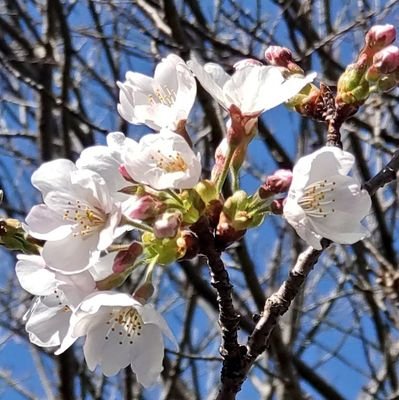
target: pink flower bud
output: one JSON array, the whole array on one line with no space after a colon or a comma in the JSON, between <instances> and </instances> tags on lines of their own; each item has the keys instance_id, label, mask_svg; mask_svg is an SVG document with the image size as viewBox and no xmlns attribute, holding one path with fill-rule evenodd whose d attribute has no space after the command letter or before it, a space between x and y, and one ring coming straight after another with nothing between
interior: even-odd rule
<instances>
[{"instance_id":1,"label":"pink flower bud","mask_svg":"<svg viewBox=\"0 0 399 400\"><path fill-rule=\"evenodd\" d=\"M296 64L293 58L292 52L288 48L277 46L269 46L265 52L265 59L272 65L287 68L290 72L303 74L304 71L300 68L298 64Z\"/></svg>"},{"instance_id":2,"label":"pink flower bud","mask_svg":"<svg viewBox=\"0 0 399 400\"><path fill-rule=\"evenodd\" d=\"M161 202L149 195L144 195L136 200L128 209L126 213L131 219L146 220L152 218L159 214L162 210L163 205Z\"/></svg>"},{"instance_id":3,"label":"pink flower bud","mask_svg":"<svg viewBox=\"0 0 399 400\"><path fill-rule=\"evenodd\" d=\"M391 45L384 48L376 53L373 58L373 64L378 68L381 73L385 74L389 74L393 72L399 68L399 47Z\"/></svg>"},{"instance_id":4,"label":"pink flower bud","mask_svg":"<svg viewBox=\"0 0 399 400\"><path fill-rule=\"evenodd\" d=\"M263 64L259 61L255 59L247 58L246 58L235 63L233 67L236 71L240 70L249 66L262 66Z\"/></svg>"},{"instance_id":5,"label":"pink flower bud","mask_svg":"<svg viewBox=\"0 0 399 400\"><path fill-rule=\"evenodd\" d=\"M287 67L290 62L293 62L293 59L292 52L287 48L282 47L278 46L270 46L266 49L265 54L265 59L272 65L278 66Z\"/></svg>"},{"instance_id":6,"label":"pink flower bud","mask_svg":"<svg viewBox=\"0 0 399 400\"><path fill-rule=\"evenodd\" d=\"M265 182L259 190L259 194L261 198L265 198L269 197L274 194L282 193L288 191L292 181L292 171L287 169L281 169L276 171L273 175L267 177Z\"/></svg>"},{"instance_id":7,"label":"pink flower bud","mask_svg":"<svg viewBox=\"0 0 399 400\"><path fill-rule=\"evenodd\" d=\"M384 25L376 25L370 28L365 37L366 45L370 48L376 48L381 49L391 44L396 38L396 31L394 26L389 24Z\"/></svg>"},{"instance_id":8,"label":"pink flower bud","mask_svg":"<svg viewBox=\"0 0 399 400\"><path fill-rule=\"evenodd\" d=\"M182 216L180 212L176 211L177 212L166 212L155 221L153 227L155 236L160 239L163 238L172 238L176 236L182 220Z\"/></svg>"},{"instance_id":9,"label":"pink flower bud","mask_svg":"<svg viewBox=\"0 0 399 400\"><path fill-rule=\"evenodd\" d=\"M114 273L120 273L125 271L126 269L134 264L137 258L142 252L143 249L140 243L134 241L127 250L119 251L114 260L113 264L112 269Z\"/></svg>"}]
</instances>

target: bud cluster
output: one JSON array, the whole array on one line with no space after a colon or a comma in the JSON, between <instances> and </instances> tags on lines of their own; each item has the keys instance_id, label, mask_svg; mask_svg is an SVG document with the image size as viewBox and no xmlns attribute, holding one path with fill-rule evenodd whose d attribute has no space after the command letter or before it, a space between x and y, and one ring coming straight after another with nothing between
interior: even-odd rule
<instances>
[{"instance_id":1,"label":"bud cluster","mask_svg":"<svg viewBox=\"0 0 399 400\"><path fill-rule=\"evenodd\" d=\"M386 25L377 25L372 27L365 36L365 46L361 51L356 62L349 65L341 76L338 82L337 93L337 104L361 105L369 96L372 92L386 92L395 88L399 82L399 48L392 44L396 38L396 30L394 26L388 24Z\"/></svg>"}]
</instances>

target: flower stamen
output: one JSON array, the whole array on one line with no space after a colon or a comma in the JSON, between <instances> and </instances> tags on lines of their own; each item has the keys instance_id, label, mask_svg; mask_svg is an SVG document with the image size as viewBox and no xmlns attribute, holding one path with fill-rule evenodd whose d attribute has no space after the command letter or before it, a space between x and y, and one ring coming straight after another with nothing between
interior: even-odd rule
<instances>
[{"instance_id":1,"label":"flower stamen","mask_svg":"<svg viewBox=\"0 0 399 400\"><path fill-rule=\"evenodd\" d=\"M79 231L72 234L75 236L86 236L97 230L100 226L104 225L106 220L106 216L98 209L94 208L87 204L83 204L78 200L76 200L75 204L70 201L68 203L68 207L65 211L63 217L64 221L69 221L79 225Z\"/></svg>"},{"instance_id":2,"label":"flower stamen","mask_svg":"<svg viewBox=\"0 0 399 400\"><path fill-rule=\"evenodd\" d=\"M105 340L109 340L112 333L118 331L118 342L121 346L126 340L129 344L133 344L134 335L141 336L141 330L143 325L143 321L140 315L136 309L132 307L126 307L116 311L110 312L110 317L106 324L110 326L105 336Z\"/></svg>"},{"instance_id":3,"label":"flower stamen","mask_svg":"<svg viewBox=\"0 0 399 400\"><path fill-rule=\"evenodd\" d=\"M152 94L148 95L149 104L154 105L158 103L171 107L175 102L176 98L176 94L175 91L170 89L169 89L166 85L162 87L160 86L158 87L154 90L155 98Z\"/></svg>"},{"instance_id":4,"label":"flower stamen","mask_svg":"<svg viewBox=\"0 0 399 400\"><path fill-rule=\"evenodd\" d=\"M169 154L167 157L161 154L159 149L156 154L151 156L151 159L155 162L157 167L161 169L167 173L176 172L182 172L187 171L188 167L185 161L179 152L174 152L174 154Z\"/></svg>"},{"instance_id":5,"label":"flower stamen","mask_svg":"<svg viewBox=\"0 0 399 400\"><path fill-rule=\"evenodd\" d=\"M335 190L336 182L332 181L324 180L313 183L304 189L304 193L298 201L298 205L301 206L307 215L318 218L319 216L324 218L336 211L330 205L335 202L335 199L333 193Z\"/></svg>"}]
</instances>

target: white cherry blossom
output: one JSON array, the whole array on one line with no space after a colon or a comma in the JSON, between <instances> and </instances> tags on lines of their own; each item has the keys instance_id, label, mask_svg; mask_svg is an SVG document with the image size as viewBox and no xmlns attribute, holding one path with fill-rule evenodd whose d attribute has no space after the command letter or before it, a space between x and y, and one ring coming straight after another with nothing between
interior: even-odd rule
<instances>
[{"instance_id":1,"label":"white cherry blossom","mask_svg":"<svg viewBox=\"0 0 399 400\"><path fill-rule=\"evenodd\" d=\"M201 172L201 164L199 154L197 156L184 139L179 135L171 131L164 129L158 134L149 134L142 137L135 152L125 152L124 158L125 167L130 176L137 182L148 185L159 190L170 188L183 189L191 188L198 182Z\"/></svg>"},{"instance_id":2,"label":"white cherry blossom","mask_svg":"<svg viewBox=\"0 0 399 400\"><path fill-rule=\"evenodd\" d=\"M294 228L300 237L316 249L321 249L320 241L323 237L342 244L352 244L369 235L367 229L361 224L361 220L368 215L371 205L371 200L367 191L361 189L359 182L351 176L347 176L354 163L354 157L349 153L335 147L324 147L298 160L293 170L293 177L284 208L284 215L287 220Z\"/></svg>"},{"instance_id":3,"label":"white cherry blossom","mask_svg":"<svg viewBox=\"0 0 399 400\"><path fill-rule=\"evenodd\" d=\"M34 299L30 308L25 315L26 327L31 342L42 347L48 347L59 346L66 338L69 327L69 321L73 311L86 296L95 291L95 282L89 272L84 272L73 275L64 275L49 269L41 256L31 255L18 255L18 261L16 265L16 274L21 285L28 292L36 296ZM76 340L73 338L70 345Z\"/></svg>"},{"instance_id":4,"label":"white cherry blossom","mask_svg":"<svg viewBox=\"0 0 399 400\"><path fill-rule=\"evenodd\" d=\"M122 156L124 152L134 152L137 147L137 142L131 138L127 138L122 132L112 132L107 135L106 141L108 146L101 145L93 146L87 148L82 151L79 158L76 162L76 166L80 169L89 169L99 174L105 181L109 190L112 194L114 198L124 199L123 195L119 192L118 197L115 193L128 185L128 183L121 174L120 168L123 163Z\"/></svg>"},{"instance_id":5,"label":"white cherry blossom","mask_svg":"<svg viewBox=\"0 0 399 400\"><path fill-rule=\"evenodd\" d=\"M182 59L176 55L172 54L162 60L155 69L154 78L138 73L130 71L126 73L126 82L117 82L120 89L120 102L118 105L118 110L121 116L130 123L137 124L144 124L155 130L160 130L161 128L176 129L180 121L186 120L195 100L196 92L196 83L192 73Z\"/></svg>"},{"instance_id":6,"label":"white cherry blossom","mask_svg":"<svg viewBox=\"0 0 399 400\"><path fill-rule=\"evenodd\" d=\"M32 174L32 184L42 192L44 204L33 206L27 217L25 229L32 236L46 241L43 248L42 255L47 265L53 269L66 273L76 273L88 268L98 260L101 251L106 249L124 230L118 227L121 217L121 211L119 203L114 202L103 178L93 171L76 168L75 164L68 160L61 159L45 163Z\"/></svg>"},{"instance_id":7,"label":"white cherry blossom","mask_svg":"<svg viewBox=\"0 0 399 400\"><path fill-rule=\"evenodd\" d=\"M233 104L239 108L243 115L250 114L259 114L267 110L271 109L288 100L295 95L307 84L313 81L316 75L314 72L306 76L296 75L292 75L288 78L284 78L281 68L273 66L265 66L254 63L247 63L243 64L236 70L232 76L226 73L221 66L215 63L208 63L202 66L194 57L187 63L201 84L219 103L223 107L228 111Z\"/></svg>"},{"instance_id":8,"label":"white cherry blossom","mask_svg":"<svg viewBox=\"0 0 399 400\"><path fill-rule=\"evenodd\" d=\"M143 305L128 294L103 291L88 296L80 305L71 318L71 328L68 334L73 338L86 336L84 347L84 355L89 369L94 370L98 364L106 376L116 375L121 369L130 365L138 380L143 386L148 387L156 381L163 368L162 363L164 355L164 348L163 335L165 335L175 344L174 337L162 316L149 304ZM71 339L59 349L56 354L60 354L68 348Z\"/></svg>"}]
</instances>

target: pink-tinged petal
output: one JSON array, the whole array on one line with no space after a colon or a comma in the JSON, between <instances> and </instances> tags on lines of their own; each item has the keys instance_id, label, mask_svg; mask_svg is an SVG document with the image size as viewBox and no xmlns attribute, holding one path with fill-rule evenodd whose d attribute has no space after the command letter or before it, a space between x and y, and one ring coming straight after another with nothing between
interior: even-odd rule
<instances>
[{"instance_id":1,"label":"pink-tinged petal","mask_svg":"<svg viewBox=\"0 0 399 400\"><path fill-rule=\"evenodd\" d=\"M63 239L55 241L48 241L44 244L42 255L48 266L52 269L67 274L77 273L87 269L97 261L100 255L100 252L97 248L99 238L97 233L92 233L92 234L83 238L80 236L69 235Z\"/></svg>"},{"instance_id":2,"label":"pink-tinged petal","mask_svg":"<svg viewBox=\"0 0 399 400\"><path fill-rule=\"evenodd\" d=\"M76 169L75 165L72 161L65 159L59 159L53 161L47 162L41 165L32 175L31 181L33 186L40 190L44 198L48 192L55 190L66 191L70 186L70 173Z\"/></svg>"},{"instance_id":3,"label":"pink-tinged petal","mask_svg":"<svg viewBox=\"0 0 399 400\"><path fill-rule=\"evenodd\" d=\"M53 293L57 283L55 273L46 268L45 264L42 257L33 255L29 256L25 255L18 255L18 261L16 265L16 274L20 284L23 289L34 295L41 296L45 296Z\"/></svg>"},{"instance_id":4,"label":"pink-tinged petal","mask_svg":"<svg viewBox=\"0 0 399 400\"><path fill-rule=\"evenodd\" d=\"M49 239L56 240L64 238L71 232L72 226L64 221L62 215L58 212L55 211L46 205L41 204L33 207L32 208L26 218L26 225L24 225L24 229L32 236L38 239L47 240Z\"/></svg>"}]
</instances>

